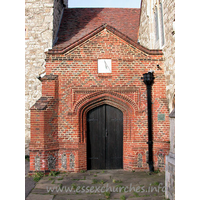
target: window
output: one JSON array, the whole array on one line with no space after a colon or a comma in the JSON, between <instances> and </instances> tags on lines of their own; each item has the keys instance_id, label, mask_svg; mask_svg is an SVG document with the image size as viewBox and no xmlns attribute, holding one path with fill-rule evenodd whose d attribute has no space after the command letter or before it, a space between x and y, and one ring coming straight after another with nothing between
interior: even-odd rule
<instances>
[{"instance_id":1,"label":"window","mask_svg":"<svg viewBox=\"0 0 200 200\"><path fill-rule=\"evenodd\" d=\"M163 15L163 7L161 2L160 1L159 7L159 11L160 21L159 19L160 25L160 29L161 43L161 48L164 44L164 30Z\"/></svg>"},{"instance_id":2,"label":"window","mask_svg":"<svg viewBox=\"0 0 200 200\"><path fill-rule=\"evenodd\" d=\"M159 2L158 0L154 7L154 25L155 29L154 27L155 37L155 48L161 48L164 44L165 39L164 36L164 30L163 13L163 8L162 1L160 0Z\"/></svg>"},{"instance_id":3,"label":"window","mask_svg":"<svg viewBox=\"0 0 200 200\"><path fill-rule=\"evenodd\" d=\"M155 20L155 38L157 42L159 39L159 29L158 16L158 10L156 5L155 10L154 16Z\"/></svg>"}]
</instances>

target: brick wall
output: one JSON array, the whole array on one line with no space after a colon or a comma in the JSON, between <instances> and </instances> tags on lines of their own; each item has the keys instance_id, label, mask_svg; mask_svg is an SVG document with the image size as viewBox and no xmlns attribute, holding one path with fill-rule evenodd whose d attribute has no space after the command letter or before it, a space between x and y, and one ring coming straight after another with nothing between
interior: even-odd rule
<instances>
[{"instance_id":1,"label":"brick wall","mask_svg":"<svg viewBox=\"0 0 200 200\"><path fill-rule=\"evenodd\" d=\"M87 112L93 108L104 104L108 104L120 109L123 113L123 153L123 168L126 170L145 170L149 168L146 163L148 156L148 146L146 142L148 141L147 112L147 102L146 87L141 78L143 74L153 69L155 78L152 91L152 98L154 154L154 164L155 168L164 169L164 157L169 153L169 121L166 94L166 89L164 71L156 68L157 64L163 67L163 57L161 53L147 53L136 47L115 34L109 29L105 28L72 49L64 51L58 54L50 51L46 55L46 76L41 79L43 86L43 97L31 109L31 134L30 153L31 165L30 170L35 172L35 157L41 155L40 162L42 167L41 170L49 170L49 162L51 169L69 171L78 171L87 169L87 158L86 143L87 139L86 124L86 120ZM101 58L108 58L112 59L112 74L98 74L97 69L97 60ZM45 142L43 146L36 144L41 136L41 144L43 144L43 138L51 137L51 142ZM41 131L38 130L38 122L37 117L42 117ZM164 116L163 120L157 119L160 114ZM50 119L45 113L51 112ZM49 123L55 125L51 128Z\"/></svg>"}]
</instances>

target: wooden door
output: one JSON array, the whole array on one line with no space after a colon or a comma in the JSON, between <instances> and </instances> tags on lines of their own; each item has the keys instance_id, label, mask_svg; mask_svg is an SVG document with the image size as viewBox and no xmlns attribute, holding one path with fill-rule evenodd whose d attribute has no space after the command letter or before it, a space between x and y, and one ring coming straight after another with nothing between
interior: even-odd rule
<instances>
[{"instance_id":1,"label":"wooden door","mask_svg":"<svg viewBox=\"0 0 200 200\"><path fill-rule=\"evenodd\" d=\"M87 163L88 169L119 169L123 168L123 113L118 109L109 105L103 105L89 111L87 115Z\"/></svg>"}]
</instances>

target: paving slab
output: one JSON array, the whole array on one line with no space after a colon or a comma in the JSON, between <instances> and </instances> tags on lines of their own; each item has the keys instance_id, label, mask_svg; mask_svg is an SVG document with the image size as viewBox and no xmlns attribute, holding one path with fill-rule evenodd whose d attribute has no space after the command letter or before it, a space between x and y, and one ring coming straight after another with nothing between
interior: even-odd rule
<instances>
[{"instance_id":1,"label":"paving slab","mask_svg":"<svg viewBox=\"0 0 200 200\"><path fill-rule=\"evenodd\" d=\"M28 200L53 200L54 196L55 195L45 195L35 194L31 194L25 199Z\"/></svg>"},{"instance_id":2,"label":"paving slab","mask_svg":"<svg viewBox=\"0 0 200 200\"><path fill-rule=\"evenodd\" d=\"M46 189L51 187L55 187L59 186L59 184L45 183L38 183L35 187L35 189Z\"/></svg>"},{"instance_id":3,"label":"paving slab","mask_svg":"<svg viewBox=\"0 0 200 200\"><path fill-rule=\"evenodd\" d=\"M25 159L25 198L28 196L31 191L35 186L36 183L33 179L33 178L28 175L29 169L29 165L30 167L29 161Z\"/></svg>"},{"instance_id":4,"label":"paving slab","mask_svg":"<svg viewBox=\"0 0 200 200\"><path fill-rule=\"evenodd\" d=\"M46 195L44 194L48 194L50 193L46 190L48 189L34 188L31 192L31 194L41 194Z\"/></svg>"},{"instance_id":5,"label":"paving slab","mask_svg":"<svg viewBox=\"0 0 200 200\"><path fill-rule=\"evenodd\" d=\"M76 195L56 195L53 200L86 200L84 199L89 200L101 200L99 199L103 200L106 199L104 195L102 194L86 194L78 195L74 194Z\"/></svg>"},{"instance_id":6,"label":"paving slab","mask_svg":"<svg viewBox=\"0 0 200 200\"><path fill-rule=\"evenodd\" d=\"M28 175L30 164L28 160L26 158L25 160L25 177Z\"/></svg>"},{"instance_id":7,"label":"paving slab","mask_svg":"<svg viewBox=\"0 0 200 200\"><path fill-rule=\"evenodd\" d=\"M30 193L36 195L50 195L54 196L53 200L86 199L106 199L105 193L106 191L110 193L110 199L119 199L124 195L125 199L129 199L146 200L152 199L159 200L164 199L164 190L162 191L165 181L165 176L164 172L159 173L157 174L155 173L151 175L147 172L134 172L119 170L92 170L82 173L62 173L56 176L48 176L44 177L37 183L35 187Z\"/></svg>"},{"instance_id":8,"label":"paving slab","mask_svg":"<svg viewBox=\"0 0 200 200\"><path fill-rule=\"evenodd\" d=\"M127 198L127 200L137 200L135 199L140 200L165 200L164 196L159 196L161 197L141 197L131 198Z\"/></svg>"},{"instance_id":9,"label":"paving slab","mask_svg":"<svg viewBox=\"0 0 200 200\"><path fill-rule=\"evenodd\" d=\"M32 180L34 179L31 177L25 177L25 199L31 191L35 186L36 182Z\"/></svg>"}]
</instances>

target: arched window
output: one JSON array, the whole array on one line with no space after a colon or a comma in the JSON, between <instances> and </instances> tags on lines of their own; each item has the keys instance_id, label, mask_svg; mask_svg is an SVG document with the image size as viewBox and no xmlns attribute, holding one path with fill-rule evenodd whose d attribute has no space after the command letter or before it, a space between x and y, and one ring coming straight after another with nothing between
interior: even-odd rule
<instances>
[{"instance_id":1,"label":"arched window","mask_svg":"<svg viewBox=\"0 0 200 200\"><path fill-rule=\"evenodd\" d=\"M161 41L160 39L161 48L164 44L164 30L163 15L163 9L162 2L160 2L159 7L159 14L160 18L159 16L159 21L160 27L159 25L160 29L160 35Z\"/></svg>"},{"instance_id":2,"label":"arched window","mask_svg":"<svg viewBox=\"0 0 200 200\"><path fill-rule=\"evenodd\" d=\"M157 2L154 7L154 25L155 29L154 27L155 37L155 48L159 48L163 47L165 39L164 34L164 30L163 13L163 7L162 2L161 0L159 1L155 1Z\"/></svg>"},{"instance_id":3,"label":"arched window","mask_svg":"<svg viewBox=\"0 0 200 200\"><path fill-rule=\"evenodd\" d=\"M159 29L158 16L158 10L156 5L155 7L154 17L155 21L155 35L156 43L159 39Z\"/></svg>"}]
</instances>

